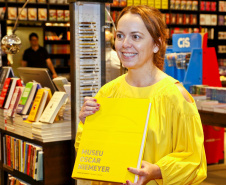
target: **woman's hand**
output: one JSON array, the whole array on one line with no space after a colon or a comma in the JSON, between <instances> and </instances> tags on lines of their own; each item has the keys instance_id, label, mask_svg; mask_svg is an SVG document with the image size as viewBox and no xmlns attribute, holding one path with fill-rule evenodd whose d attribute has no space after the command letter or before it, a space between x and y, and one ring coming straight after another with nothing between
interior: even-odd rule
<instances>
[{"instance_id":1,"label":"woman's hand","mask_svg":"<svg viewBox=\"0 0 226 185\"><path fill-rule=\"evenodd\" d=\"M156 179L161 179L162 177L161 171L159 167L159 166L155 165L157 164L152 164L148 162L144 161L142 161L142 164L141 169L132 168L128 168L128 172L129 171L134 174L139 175L139 179L138 179L137 183L133 183L129 181L126 181L126 184L129 185L145 185L150 181Z\"/></svg>"},{"instance_id":2,"label":"woman's hand","mask_svg":"<svg viewBox=\"0 0 226 185\"><path fill-rule=\"evenodd\" d=\"M85 97L84 99L84 103L79 114L79 119L84 123L87 116L94 114L95 112L99 110L100 104L99 104L96 102L97 100L91 97Z\"/></svg>"}]
</instances>

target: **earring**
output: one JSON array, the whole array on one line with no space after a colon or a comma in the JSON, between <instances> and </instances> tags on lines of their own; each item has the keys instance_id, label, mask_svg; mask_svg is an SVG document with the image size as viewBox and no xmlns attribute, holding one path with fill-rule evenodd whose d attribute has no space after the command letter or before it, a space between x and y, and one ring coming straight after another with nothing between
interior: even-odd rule
<instances>
[{"instance_id":1,"label":"earring","mask_svg":"<svg viewBox=\"0 0 226 185\"><path fill-rule=\"evenodd\" d=\"M158 51L158 48L156 46L153 51L155 53L159 52Z\"/></svg>"}]
</instances>

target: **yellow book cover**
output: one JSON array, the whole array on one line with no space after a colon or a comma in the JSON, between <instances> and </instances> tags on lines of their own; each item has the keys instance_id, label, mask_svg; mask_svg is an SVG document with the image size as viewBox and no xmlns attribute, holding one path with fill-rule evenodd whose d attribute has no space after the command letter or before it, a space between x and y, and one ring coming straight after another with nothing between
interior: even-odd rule
<instances>
[{"instance_id":1,"label":"yellow book cover","mask_svg":"<svg viewBox=\"0 0 226 185\"><path fill-rule=\"evenodd\" d=\"M127 6L132 6L133 4L133 0L127 0Z\"/></svg>"},{"instance_id":2,"label":"yellow book cover","mask_svg":"<svg viewBox=\"0 0 226 185\"><path fill-rule=\"evenodd\" d=\"M27 121L35 121L35 118L40 104L42 99L43 94L45 90L45 89L42 88L38 90L32 105L32 107L30 111L29 115L27 119L29 120Z\"/></svg>"},{"instance_id":3,"label":"yellow book cover","mask_svg":"<svg viewBox=\"0 0 226 185\"><path fill-rule=\"evenodd\" d=\"M72 175L73 178L95 180L113 182L122 183L126 183L126 179L136 183L138 177L131 173L126 169L129 167L140 168L145 144L148 124L150 109L150 99L108 98L97 98L97 101L100 105L100 110L93 115L87 117L85 122L81 140L78 151Z\"/></svg>"},{"instance_id":4,"label":"yellow book cover","mask_svg":"<svg viewBox=\"0 0 226 185\"><path fill-rule=\"evenodd\" d=\"M153 7L155 7L155 0L148 0L148 6Z\"/></svg>"},{"instance_id":5,"label":"yellow book cover","mask_svg":"<svg viewBox=\"0 0 226 185\"><path fill-rule=\"evenodd\" d=\"M148 0L141 0L141 5L149 5L147 4Z\"/></svg>"},{"instance_id":6,"label":"yellow book cover","mask_svg":"<svg viewBox=\"0 0 226 185\"><path fill-rule=\"evenodd\" d=\"M161 0L155 0L155 8L160 9L161 9Z\"/></svg>"},{"instance_id":7,"label":"yellow book cover","mask_svg":"<svg viewBox=\"0 0 226 185\"><path fill-rule=\"evenodd\" d=\"M162 9L168 9L168 0L162 0Z\"/></svg>"},{"instance_id":8,"label":"yellow book cover","mask_svg":"<svg viewBox=\"0 0 226 185\"><path fill-rule=\"evenodd\" d=\"M133 0L133 5L138 6L136 5L140 5L140 0Z\"/></svg>"}]
</instances>

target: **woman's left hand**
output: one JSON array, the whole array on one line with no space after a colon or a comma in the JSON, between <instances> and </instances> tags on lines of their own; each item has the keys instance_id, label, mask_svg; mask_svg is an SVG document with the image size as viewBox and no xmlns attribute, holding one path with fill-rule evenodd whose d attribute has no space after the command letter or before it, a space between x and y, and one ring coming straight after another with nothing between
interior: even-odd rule
<instances>
[{"instance_id":1,"label":"woman's left hand","mask_svg":"<svg viewBox=\"0 0 226 185\"><path fill-rule=\"evenodd\" d=\"M162 177L161 171L159 167L155 164L152 164L146 161L142 161L141 169L132 168L128 168L128 172L129 171L134 174L139 176L137 183L133 183L130 181L126 181L126 184L129 185L145 185L150 181L156 179L161 179Z\"/></svg>"}]
</instances>

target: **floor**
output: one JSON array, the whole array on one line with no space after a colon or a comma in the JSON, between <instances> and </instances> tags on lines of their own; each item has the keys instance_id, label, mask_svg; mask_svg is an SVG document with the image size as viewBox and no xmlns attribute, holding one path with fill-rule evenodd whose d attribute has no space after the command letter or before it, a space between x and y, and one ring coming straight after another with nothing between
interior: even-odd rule
<instances>
[{"instance_id":1,"label":"floor","mask_svg":"<svg viewBox=\"0 0 226 185\"><path fill-rule=\"evenodd\" d=\"M226 185L226 133L225 131L224 142L224 147L225 155L224 160L225 158L225 162L224 164L216 165L209 165L207 168L207 179L203 180L205 181L200 184L201 185Z\"/></svg>"}]
</instances>

